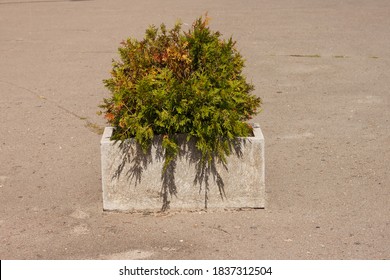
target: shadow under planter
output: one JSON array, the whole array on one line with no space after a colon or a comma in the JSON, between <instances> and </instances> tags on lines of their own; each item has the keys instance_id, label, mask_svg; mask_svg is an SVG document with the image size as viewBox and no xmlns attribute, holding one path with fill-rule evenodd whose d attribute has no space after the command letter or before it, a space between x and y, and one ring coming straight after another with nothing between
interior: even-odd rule
<instances>
[{"instance_id":1,"label":"shadow under planter","mask_svg":"<svg viewBox=\"0 0 390 280\"><path fill-rule=\"evenodd\" d=\"M184 136L178 136L180 150L178 158L169 165L166 174L162 175L162 169L164 160L160 137L156 137L149 151L145 155L133 138L122 142L109 140L115 128L106 127L101 140L101 157L103 200L103 209L113 211L130 211L178 209L196 210L206 208L210 209L217 208L225 209L232 208L265 208L265 172L264 149L264 138L259 125L253 124L254 137L239 138L232 149L233 153L227 158L227 165L214 162L209 168L200 168L200 153L196 150L194 141L187 142Z\"/></svg>"}]
</instances>

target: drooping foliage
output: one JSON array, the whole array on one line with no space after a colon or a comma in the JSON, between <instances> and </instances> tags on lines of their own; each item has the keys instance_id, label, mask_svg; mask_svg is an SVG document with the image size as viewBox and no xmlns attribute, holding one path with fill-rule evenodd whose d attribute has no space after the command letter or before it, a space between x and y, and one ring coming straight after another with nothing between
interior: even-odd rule
<instances>
[{"instance_id":1,"label":"drooping foliage","mask_svg":"<svg viewBox=\"0 0 390 280\"><path fill-rule=\"evenodd\" d=\"M169 31L163 23L159 28L152 26L147 29L143 40L128 39L122 42L119 51L120 59L114 62L110 78L103 82L111 93L110 97L105 99L101 107L107 120L115 129L112 139L119 141L134 137L145 151L149 148L155 135L163 135L162 145L165 153L164 172L168 165L177 155L179 148L177 141L177 134L186 134L188 139L194 139L202 157L202 164L207 164L216 159L225 163L227 157L231 152L231 143L236 137L249 136L253 129L245 122L260 111L261 99L250 93L254 88L243 75L244 60L235 47L235 41L222 39L220 33L210 30L207 17L198 18L187 32L181 31L181 24L177 24Z\"/></svg>"}]
</instances>

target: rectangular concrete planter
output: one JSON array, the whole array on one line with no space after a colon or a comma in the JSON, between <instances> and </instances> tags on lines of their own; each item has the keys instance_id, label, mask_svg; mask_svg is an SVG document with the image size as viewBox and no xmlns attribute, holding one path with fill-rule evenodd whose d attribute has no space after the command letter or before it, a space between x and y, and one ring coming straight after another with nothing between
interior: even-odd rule
<instances>
[{"instance_id":1,"label":"rectangular concrete planter","mask_svg":"<svg viewBox=\"0 0 390 280\"><path fill-rule=\"evenodd\" d=\"M101 160L102 174L103 210L120 211L159 210L163 207L162 184L162 178L161 173L163 160L157 142L153 145L149 154L140 156L139 147L132 138L123 142L110 140L113 131L113 127L106 127L101 140ZM207 208L265 208L265 182L264 139L261 129L258 125L254 125L254 137L240 138L238 148L239 152L230 156L225 167L221 164L216 164L214 169L209 173L207 193ZM205 208L205 185L194 184L194 179L200 176L193 158L186 153L195 155L194 148L189 145L176 162L175 175L171 179L177 190L177 194L168 197L170 209L183 209L196 210Z\"/></svg>"}]
</instances>

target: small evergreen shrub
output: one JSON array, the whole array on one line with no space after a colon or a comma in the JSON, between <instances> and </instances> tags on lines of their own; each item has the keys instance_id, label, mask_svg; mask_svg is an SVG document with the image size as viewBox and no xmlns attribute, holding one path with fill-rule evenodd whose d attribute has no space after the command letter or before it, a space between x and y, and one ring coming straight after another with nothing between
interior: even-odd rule
<instances>
[{"instance_id":1,"label":"small evergreen shrub","mask_svg":"<svg viewBox=\"0 0 390 280\"><path fill-rule=\"evenodd\" d=\"M232 39L224 40L219 32L212 31L208 26L208 17L195 20L188 33L181 30L181 24L177 24L169 31L163 23L159 28L152 26L146 30L145 38L140 41L130 38L122 42L119 50L120 60L114 61L111 77L103 82L111 93L111 97L105 99L101 107L109 124L115 128L112 140L123 140L134 137L144 150L148 150L155 135L163 135L162 145L165 155L164 172L172 160L178 155L177 134L187 134L187 140L195 139L197 148L202 154L201 162L205 165L210 164L215 159L224 163L232 151L231 144L236 137L249 136L253 129L245 122L260 111L261 99L251 94L254 88L252 84L248 83L242 73L244 60L235 47L235 43Z\"/></svg>"}]
</instances>

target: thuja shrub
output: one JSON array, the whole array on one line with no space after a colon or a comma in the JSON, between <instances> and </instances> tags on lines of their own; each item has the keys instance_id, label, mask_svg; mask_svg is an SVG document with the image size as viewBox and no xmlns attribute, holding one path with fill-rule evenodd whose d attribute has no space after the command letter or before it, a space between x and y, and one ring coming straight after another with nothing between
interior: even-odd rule
<instances>
[{"instance_id":1,"label":"thuja shrub","mask_svg":"<svg viewBox=\"0 0 390 280\"><path fill-rule=\"evenodd\" d=\"M111 93L110 97L105 99L101 107L107 120L115 129L112 136L112 140L124 140L132 137L140 144L144 151L148 150L155 135L162 135L162 147L165 152L165 167L178 155L179 147L176 135L187 134L187 140L195 139L196 147L201 153L201 162L207 164L216 159L225 163L232 150L231 145L235 138L249 136L253 129L245 122L260 111L261 99L251 94L254 89L253 85L247 82L243 74L244 61L231 38L227 40L221 38L221 33L210 30L207 17L196 20L188 32L183 32L179 23L169 30L162 23L159 28L152 26L147 29L143 41L130 38L122 42L119 48L120 60L114 60L111 75L104 83Z\"/></svg>"}]
</instances>

